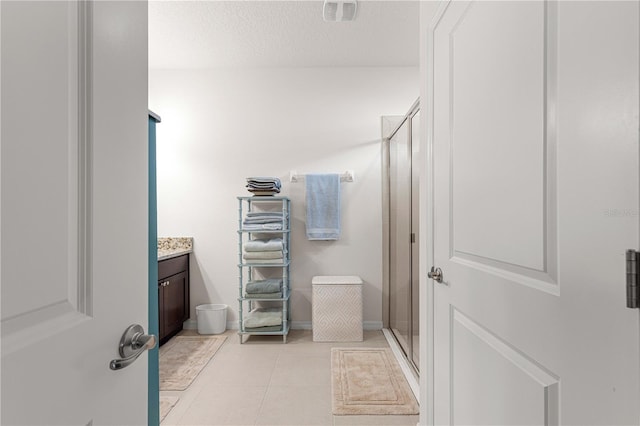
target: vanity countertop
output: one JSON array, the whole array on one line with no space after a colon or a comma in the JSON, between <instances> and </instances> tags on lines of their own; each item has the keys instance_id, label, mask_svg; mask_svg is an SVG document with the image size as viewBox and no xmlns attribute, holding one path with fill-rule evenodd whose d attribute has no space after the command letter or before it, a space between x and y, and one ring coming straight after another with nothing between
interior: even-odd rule
<instances>
[{"instance_id":1,"label":"vanity countertop","mask_svg":"<svg viewBox=\"0 0 640 426\"><path fill-rule=\"evenodd\" d=\"M158 261L160 261L176 257L193 252L193 237L158 237Z\"/></svg>"}]
</instances>

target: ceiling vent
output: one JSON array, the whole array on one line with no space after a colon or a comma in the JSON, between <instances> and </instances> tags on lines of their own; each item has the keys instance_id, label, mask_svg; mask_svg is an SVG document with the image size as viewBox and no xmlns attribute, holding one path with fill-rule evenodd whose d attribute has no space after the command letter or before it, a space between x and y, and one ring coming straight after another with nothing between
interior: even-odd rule
<instances>
[{"instance_id":1,"label":"ceiling vent","mask_svg":"<svg viewBox=\"0 0 640 426\"><path fill-rule=\"evenodd\" d=\"M338 1L336 0L325 0L323 8L323 17L324 21L331 22L354 21L357 9L357 4L355 0Z\"/></svg>"}]
</instances>

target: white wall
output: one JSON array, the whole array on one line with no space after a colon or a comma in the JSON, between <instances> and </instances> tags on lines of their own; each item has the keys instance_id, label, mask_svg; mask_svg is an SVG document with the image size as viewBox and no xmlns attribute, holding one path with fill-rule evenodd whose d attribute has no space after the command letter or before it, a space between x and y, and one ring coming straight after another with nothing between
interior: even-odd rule
<instances>
[{"instance_id":1,"label":"white wall","mask_svg":"<svg viewBox=\"0 0 640 426\"><path fill-rule=\"evenodd\" d=\"M238 303L237 204L236 195L249 195L245 188L245 177L253 175L279 176L283 183L283 194L292 198L292 241L291 246L292 318L294 327L309 325L311 318L311 278L315 275L360 275L364 281L364 322L369 327L381 326L382 317L382 242L380 120L381 115L403 115L419 95L419 68L293 68L287 69L220 70L151 70L149 78L150 108L163 118L157 129L158 227L159 236L194 236L191 272L191 318L195 319L195 306L204 303L225 303L229 305L228 320L236 327ZM289 170L301 172L342 172L348 169L355 171L355 183L342 183L342 236L338 242L306 241L305 234L304 183L288 183Z\"/></svg>"}]
</instances>

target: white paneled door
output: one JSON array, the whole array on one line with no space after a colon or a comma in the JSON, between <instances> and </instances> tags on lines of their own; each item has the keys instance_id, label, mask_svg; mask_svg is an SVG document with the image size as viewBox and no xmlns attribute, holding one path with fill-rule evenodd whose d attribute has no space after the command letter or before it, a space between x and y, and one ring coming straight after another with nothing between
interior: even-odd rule
<instances>
[{"instance_id":1,"label":"white paneled door","mask_svg":"<svg viewBox=\"0 0 640 426\"><path fill-rule=\"evenodd\" d=\"M1 25L1 229L2 329L1 422L7 425L147 425L147 353L128 367L117 371L110 369L110 361L119 358L118 345L122 334L130 324L137 323L148 329L147 240L147 2L2 1L0 5Z\"/></svg>"},{"instance_id":2,"label":"white paneled door","mask_svg":"<svg viewBox=\"0 0 640 426\"><path fill-rule=\"evenodd\" d=\"M625 250L639 245L639 2L454 1L443 4L431 25L429 84L432 103L428 126L433 152L433 265L444 271L441 284L432 279L434 307L434 423L475 425L638 424L640 417L640 335L638 310L625 308Z\"/></svg>"}]
</instances>

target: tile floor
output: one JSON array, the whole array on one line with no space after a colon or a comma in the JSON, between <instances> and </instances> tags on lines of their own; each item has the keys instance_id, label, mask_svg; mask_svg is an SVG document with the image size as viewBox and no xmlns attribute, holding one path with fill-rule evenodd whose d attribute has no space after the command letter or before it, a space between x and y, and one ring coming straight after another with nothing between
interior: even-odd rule
<instances>
[{"instance_id":1,"label":"tile floor","mask_svg":"<svg viewBox=\"0 0 640 426\"><path fill-rule=\"evenodd\" d=\"M349 343L327 343L313 342L310 330L291 330L287 343L283 345L281 336L245 336L246 342L240 346L239 338L234 330L226 330L227 340L191 385L183 392L162 391L160 395L175 395L181 398L162 422L162 426L195 425L406 425L416 426L419 416L333 416L331 409L331 390L330 355L332 347L389 347L381 331L365 331L365 342ZM198 334L193 330L185 330L182 334Z\"/></svg>"}]
</instances>

